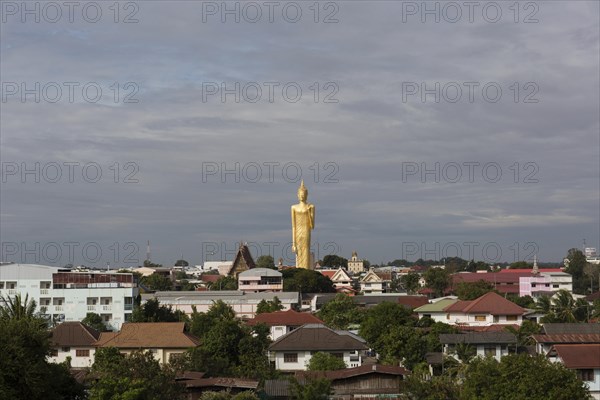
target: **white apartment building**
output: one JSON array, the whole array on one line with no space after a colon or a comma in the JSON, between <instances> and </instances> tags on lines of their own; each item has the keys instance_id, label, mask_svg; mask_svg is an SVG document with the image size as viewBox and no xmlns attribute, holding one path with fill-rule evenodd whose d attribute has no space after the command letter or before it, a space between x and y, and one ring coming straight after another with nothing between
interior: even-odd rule
<instances>
[{"instance_id":1,"label":"white apartment building","mask_svg":"<svg viewBox=\"0 0 600 400\"><path fill-rule=\"evenodd\" d=\"M0 295L13 297L18 294L26 295L35 300L40 311L54 321L58 322L69 321L81 321L89 312L99 314L109 329L120 329L121 324L129 320L133 309L133 303L139 292L137 279L133 274L125 273L91 271L77 272L50 266L31 264L12 264L0 264Z\"/></svg>"}]
</instances>

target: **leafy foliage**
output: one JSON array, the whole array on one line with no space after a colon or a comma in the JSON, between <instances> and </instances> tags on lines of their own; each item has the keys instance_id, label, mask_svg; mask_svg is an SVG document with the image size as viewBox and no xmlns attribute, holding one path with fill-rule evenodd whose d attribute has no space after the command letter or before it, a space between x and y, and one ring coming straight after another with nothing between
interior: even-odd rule
<instances>
[{"instance_id":1,"label":"leafy foliage","mask_svg":"<svg viewBox=\"0 0 600 400\"><path fill-rule=\"evenodd\" d=\"M256 259L256 267L259 268L277 269L274 262L274 258L272 256L268 255L262 255Z\"/></svg>"},{"instance_id":2,"label":"leafy foliage","mask_svg":"<svg viewBox=\"0 0 600 400\"><path fill-rule=\"evenodd\" d=\"M210 284L209 290L213 291L230 290L238 290L238 283L236 278L232 276L223 276L216 281Z\"/></svg>"},{"instance_id":3,"label":"leafy foliage","mask_svg":"<svg viewBox=\"0 0 600 400\"><path fill-rule=\"evenodd\" d=\"M408 294L412 294L416 293L419 288L419 284L420 276L417 272L409 272L408 274L404 275L400 278L400 283L402 287L406 290Z\"/></svg>"},{"instance_id":4,"label":"leafy foliage","mask_svg":"<svg viewBox=\"0 0 600 400\"><path fill-rule=\"evenodd\" d=\"M167 367L161 367L159 363L150 352L135 351L126 356L121 354L117 348L97 348L94 363L91 370L92 376L95 378L91 385L89 399L94 400L147 400L182 399L183 387L176 383L174 372Z\"/></svg>"},{"instance_id":5,"label":"leafy foliage","mask_svg":"<svg viewBox=\"0 0 600 400\"><path fill-rule=\"evenodd\" d=\"M494 291L494 286L492 283L480 280L476 282L461 282L457 284L454 290L456 294L460 300L473 300L489 292Z\"/></svg>"},{"instance_id":6,"label":"leafy foliage","mask_svg":"<svg viewBox=\"0 0 600 400\"><path fill-rule=\"evenodd\" d=\"M333 268L337 268L341 267L345 269L347 269L348 265L348 260L345 258L335 255L326 255L323 259L323 264L321 265Z\"/></svg>"},{"instance_id":7,"label":"leafy foliage","mask_svg":"<svg viewBox=\"0 0 600 400\"><path fill-rule=\"evenodd\" d=\"M332 300L326 303L319 311L317 315L328 326L335 329L348 329L350 324L359 324L362 320L364 313L353 300L350 296L340 293Z\"/></svg>"},{"instance_id":8,"label":"leafy foliage","mask_svg":"<svg viewBox=\"0 0 600 400\"><path fill-rule=\"evenodd\" d=\"M284 287L284 291L295 291L305 293L334 293L335 289L331 280L327 277L316 271L300 268L293 268L282 271Z\"/></svg>"},{"instance_id":9,"label":"leafy foliage","mask_svg":"<svg viewBox=\"0 0 600 400\"><path fill-rule=\"evenodd\" d=\"M412 312L401 305L396 303L387 302L383 302L368 310L361 324L359 331L359 335L365 339L377 352L381 353L385 351L385 340L382 340L386 333L391 331L391 329L402 325L407 326L414 326L416 319L412 316Z\"/></svg>"},{"instance_id":10,"label":"leafy foliage","mask_svg":"<svg viewBox=\"0 0 600 400\"><path fill-rule=\"evenodd\" d=\"M275 296L272 300L268 301L264 299L259 302L257 306L256 314L267 313L278 311L282 310L284 308L281 302L277 296Z\"/></svg>"},{"instance_id":11,"label":"leafy foliage","mask_svg":"<svg viewBox=\"0 0 600 400\"><path fill-rule=\"evenodd\" d=\"M172 307L161 305L157 299L149 299L143 304L139 306L136 305L132 313L131 322L178 322L187 320L185 313L179 310L173 311Z\"/></svg>"},{"instance_id":12,"label":"leafy foliage","mask_svg":"<svg viewBox=\"0 0 600 400\"><path fill-rule=\"evenodd\" d=\"M106 331L107 329L100 315L95 313L87 313L85 318L81 321L81 323L96 330L100 332Z\"/></svg>"},{"instance_id":13,"label":"leafy foliage","mask_svg":"<svg viewBox=\"0 0 600 400\"><path fill-rule=\"evenodd\" d=\"M307 369L310 371L326 371L343 369L347 368L346 363L340 358L333 355L329 353L323 352L318 352L313 354L307 364Z\"/></svg>"},{"instance_id":14,"label":"leafy foliage","mask_svg":"<svg viewBox=\"0 0 600 400\"><path fill-rule=\"evenodd\" d=\"M446 290L450 285L451 279L449 273L445 269L437 268L430 268L425 272L424 277L426 282L426 286L434 291L435 294L438 298L444 295Z\"/></svg>"},{"instance_id":15,"label":"leafy foliage","mask_svg":"<svg viewBox=\"0 0 600 400\"><path fill-rule=\"evenodd\" d=\"M291 390L292 392L292 398L295 400L327 400L332 392L331 383L329 380L322 378L318 378L314 379L309 379L301 385L297 380L292 380Z\"/></svg>"},{"instance_id":16,"label":"leafy foliage","mask_svg":"<svg viewBox=\"0 0 600 400\"><path fill-rule=\"evenodd\" d=\"M169 291L173 289L173 283L170 278L163 275L154 273L148 276L142 277L141 283L153 291Z\"/></svg>"},{"instance_id":17,"label":"leafy foliage","mask_svg":"<svg viewBox=\"0 0 600 400\"><path fill-rule=\"evenodd\" d=\"M50 333L47 326L46 320L36 313L36 303L27 296L23 299L19 294L13 298L0 298L0 399L23 400L37 399L52 400L77 400L85 398L84 388L72 378L67 364L54 364L46 362L46 358L50 353Z\"/></svg>"},{"instance_id":18,"label":"leafy foliage","mask_svg":"<svg viewBox=\"0 0 600 400\"><path fill-rule=\"evenodd\" d=\"M576 377L575 372L567 369L562 364L551 362L542 355L532 357L526 354L512 354L503 357L500 362L493 358L475 358L470 364L467 369L466 377L462 385L461 400L494 400L498 399L515 400L527 399L532 400L563 399L588 399L589 393L583 382Z\"/></svg>"},{"instance_id":19,"label":"leafy foliage","mask_svg":"<svg viewBox=\"0 0 600 400\"><path fill-rule=\"evenodd\" d=\"M569 250L566 258L568 259L568 267L566 268L566 272L572 275L573 283L573 292L579 294L584 294L589 281L585 275L585 268L587 264L586 258L582 251L576 248L573 248Z\"/></svg>"}]
</instances>

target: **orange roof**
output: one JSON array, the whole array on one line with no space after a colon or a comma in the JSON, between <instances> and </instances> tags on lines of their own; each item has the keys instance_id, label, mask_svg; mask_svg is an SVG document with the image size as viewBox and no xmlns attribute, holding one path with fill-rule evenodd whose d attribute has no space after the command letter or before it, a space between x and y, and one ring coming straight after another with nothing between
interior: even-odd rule
<instances>
[{"instance_id":1,"label":"orange roof","mask_svg":"<svg viewBox=\"0 0 600 400\"><path fill-rule=\"evenodd\" d=\"M291 326L300 326L306 324L322 324L322 321L310 313L298 312L291 309L286 311L279 311L268 313L264 313L258 314L255 318L248 321L248 325L255 325L259 323L263 323L269 326L276 326L280 325Z\"/></svg>"},{"instance_id":2,"label":"orange roof","mask_svg":"<svg viewBox=\"0 0 600 400\"><path fill-rule=\"evenodd\" d=\"M600 344L574 344L570 345L554 345L554 348L566 367L573 369L577 369L600 368Z\"/></svg>"},{"instance_id":3,"label":"orange roof","mask_svg":"<svg viewBox=\"0 0 600 400\"><path fill-rule=\"evenodd\" d=\"M320 273L325 276L331 279L332 279L334 275L337 271L338 270L319 270Z\"/></svg>"},{"instance_id":4,"label":"orange roof","mask_svg":"<svg viewBox=\"0 0 600 400\"><path fill-rule=\"evenodd\" d=\"M472 301L459 301L445 308L444 311L453 312L461 312L470 314L479 313L483 313L495 315L522 315L525 311L524 309L494 292L489 292Z\"/></svg>"},{"instance_id":5,"label":"orange roof","mask_svg":"<svg viewBox=\"0 0 600 400\"><path fill-rule=\"evenodd\" d=\"M95 344L100 347L135 348L184 348L195 347L199 344L199 340L195 337L184 332L185 323L181 322L160 322L158 323L127 323L123 324L120 332L106 335L103 333Z\"/></svg>"}]
</instances>

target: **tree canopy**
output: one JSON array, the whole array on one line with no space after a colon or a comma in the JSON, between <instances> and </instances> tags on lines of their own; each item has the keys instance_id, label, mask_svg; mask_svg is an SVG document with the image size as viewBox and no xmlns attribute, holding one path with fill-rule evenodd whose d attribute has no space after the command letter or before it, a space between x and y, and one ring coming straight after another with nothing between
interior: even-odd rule
<instances>
[{"instance_id":1,"label":"tree canopy","mask_svg":"<svg viewBox=\"0 0 600 400\"><path fill-rule=\"evenodd\" d=\"M324 371L337 370L347 368L346 363L340 358L329 353L323 352L318 352L313 354L307 364L307 369L310 371Z\"/></svg>"},{"instance_id":2,"label":"tree canopy","mask_svg":"<svg viewBox=\"0 0 600 400\"><path fill-rule=\"evenodd\" d=\"M460 282L455 286L454 291L460 300L473 300L489 292L494 291L494 286L492 283L482 280L475 282Z\"/></svg>"},{"instance_id":3,"label":"tree canopy","mask_svg":"<svg viewBox=\"0 0 600 400\"><path fill-rule=\"evenodd\" d=\"M173 283L170 278L160 274L153 273L152 275L146 276L142 278L141 283L149 289L153 291L170 291L173 287Z\"/></svg>"},{"instance_id":4,"label":"tree canopy","mask_svg":"<svg viewBox=\"0 0 600 400\"><path fill-rule=\"evenodd\" d=\"M258 303L256 311L256 314L267 313L278 311L282 310L284 308L280 300L276 295L272 300L268 301L264 299L263 299Z\"/></svg>"},{"instance_id":5,"label":"tree canopy","mask_svg":"<svg viewBox=\"0 0 600 400\"><path fill-rule=\"evenodd\" d=\"M437 297L444 296L446 289L450 286L451 280L449 273L445 269L439 268L429 268L424 274L425 281L428 288L432 289Z\"/></svg>"},{"instance_id":6,"label":"tree canopy","mask_svg":"<svg viewBox=\"0 0 600 400\"><path fill-rule=\"evenodd\" d=\"M277 269L274 262L274 258L272 256L268 255L262 255L256 259L256 267L259 268Z\"/></svg>"},{"instance_id":7,"label":"tree canopy","mask_svg":"<svg viewBox=\"0 0 600 400\"><path fill-rule=\"evenodd\" d=\"M179 310L174 311L171 306L161 305L158 299L148 299L144 304L135 306L131 317L131 322L178 322L187 320L185 313Z\"/></svg>"},{"instance_id":8,"label":"tree canopy","mask_svg":"<svg viewBox=\"0 0 600 400\"><path fill-rule=\"evenodd\" d=\"M338 267L347 268L348 266L348 261L346 258L336 255L326 255L323 259L323 264L321 265L333 268L340 268Z\"/></svg>"},{"instance_id":9,"label":"tree canopy","mask_svg":"<svg viewBox=\"0 0 600 400\"><path fill-rule=\"evenodd\" d=\"M23 400L37 399L54 400L76 400L85 399L84 388L70 376L68 363L57 364L49 363L46 359L51 350L50 337L46 320L36 312L36 303L27 297L23 298L19 295L13 298L0 298L0 399Z\"/></svg>"},{"instance_id":10,"label":"tree canopy","mask_svg":"<svg viewBox=\"0 0 600 400\"><path fill-rule=\"evenodd\" d=\"M347 329L352 324L360 324L364 314L363 310L353 301L352 297L342 293L336 295L336 297L322 306L317 315L328 326L335 329Z\"/></svg>"},{"instance_id":11,"label":"tree canopy","mask_svg":"<svg viewBox=\"0 0 600 400\"><path fill-rule=\"evenodd\" d=\"M96 330L100 332L106 331L107 329L102 318L99 314L93 313L87 313L85 318L81 321L81 323Z\"/></svg>"},{"instance_id":12,"label":"tree canopy","mask_svg":"<svg viewBox=\"0 0 600 400\"><path fill-rule=\"evenodd\" d=\"M334 293L335 289L332 280L317 271L300 268L293 268L282 271L284 288L284 291L295 291L305 293Z\"/></svg>"}]
</instances>

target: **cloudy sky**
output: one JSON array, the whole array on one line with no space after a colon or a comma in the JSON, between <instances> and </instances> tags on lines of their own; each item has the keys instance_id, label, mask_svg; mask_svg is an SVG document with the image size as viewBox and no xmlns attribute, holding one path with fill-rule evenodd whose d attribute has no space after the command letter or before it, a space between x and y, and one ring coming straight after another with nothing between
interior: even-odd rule
<instances>
[{"instance_id":1,"label":"cloudy sky","mask_svg":"<svg viewBox=\"0 0 600 400\"><path fill-rule=\"evenodd\" d=\"M440 258L457 255L491 262L538 258L542 261L560 261L570 247L581 247L584 238L590 246L600 247L599 5L595 1L478 2L471 9L462 2L339 1L329 2L257 2L141 1L137 2L77 2L72 10L62 3L32 2L2 2L1 41L1 155L2 168L0 228L3 260L49 264L136 265L145 258L147 240L151 242L152 261L170 265L181 256L196 265L206 260L230 259L239 241L249 242L254 257L268 253L292 263L290 215L301 173L317 211L312 246L318 258L332 252L349 258L353 250L376 264L395 259Z\"/></svg>"}]
</instances>

